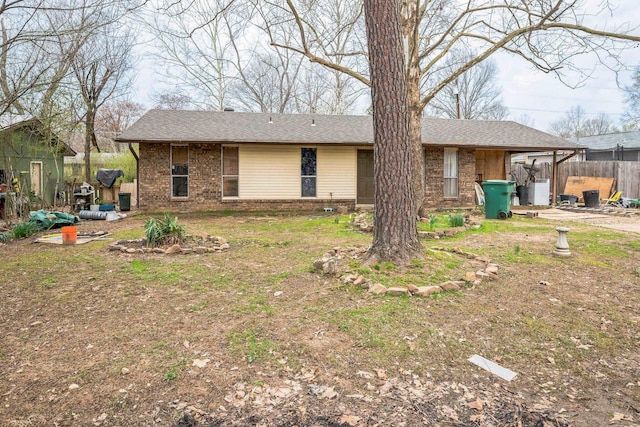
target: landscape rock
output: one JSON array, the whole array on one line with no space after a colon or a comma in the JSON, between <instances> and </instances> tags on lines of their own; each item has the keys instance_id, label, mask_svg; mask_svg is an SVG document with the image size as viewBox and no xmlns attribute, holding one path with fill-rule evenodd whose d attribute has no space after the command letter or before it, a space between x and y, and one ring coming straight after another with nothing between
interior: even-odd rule
<instances>
[{"instance_id":1,"label":"landscape rock","mask_svg":"<svg viewBox=\"0 0 640 427\"><path fill-rule=\"evenodd\" d=\"M349 274L345 276L342 279L343 284L347 284L352 283L359 277L353 274Z\"/></svg>"},{"instance_id":2,"label":"landscape rock","mask_svg":"<svg viewBox=\"0 0 640 427\"><path fill-rule=\"evenodd\" d=\"M359 275L354 281L353 284L356 286L360 286L367 282L363 275Z\"/></svg>"},{"instance_id":3,"label":"landscape rock","mask_svg":"<svg viewBox=\"0 0 640 427\"><path fill-rule=\"evenodd\" d=\"M414 294L418 291L418 287L412 284L410 284L407 286L407 290L411 293Z\"/></svg>"},{"instance_id":4,"label":"landscape rock","mask_svg":"<svg viewBox=\"0 0 640 427\"><path fill-rule=\"evenodd\" d=\"M490 273L497 274L499 268L497 264L493 263L489 263L485 269L486 274L487 273Z\"/></svg>"},{"instance_id":5,"label":"landscape rock","mask_svg":"<svg viewBox=\"0 0 640 427\"><path fill-rule=\"evenodd\" d=\"M391 287L387 289L387 294L394 296L397 296L408 295L409 292L407 288L401 287Z\"/></svg>"},{"instance_id":6,"label":"landscape rock","mask_svg":"<svg viewBox=\"0 0 640 427\"><path fill-rule=\"evenodd\" d=\"M457 290L461 289L460 288L459 284L453 281L447 281L441 284L440 283L440 288L445 291Z\"/></svg>"},{"instance_id":7,"label":"landscape rock","mask_svg":"<svg viewBox=\"0 0 640 427\"><path fill-rule=\"evenodd\" d=\"M176 244L166 249L164 253L167 254L173 254L180 253L181 249L180 245Z\"/></svg>"},{"instance_id":8,"label":"landscape rock","mask_svg":"<svg viewBox=\"0 0 640 427\"><path fill-rule=\"evenodd\" d=\"M418 289L415 293L415 295L422 296L428 296L435 293L439 293L442 289L438 286L421 286L423 287L418 287Z\"/></svg>"},{"instance_id":9,"label":"landscape rock","mask_svg":"<svg viewBox=\"0 0 640 427\"><path fill-rule=\"evenodd\" d=\"M164 254L165 253L165 249L161 248L153 248L152 251L154 253L160 254Z\"/></svg>"},{"instance_id":10,"label":"landscape rock","mask_svg":"<svg viewBox=\"0 0 640 427\"><path fill-rule=\"evenodd\" d=\"M337 272L337 264L336 260L332 259L329 259L328 261L323 264L322 269L324 274L336 274Z\"/></svg>"},{"instance_id":11,"label":"landscape rock","mask_svg":"<svg viewBox=\"0 0 640 427\"><path fill-rule=\"evenodd\" d=\"M477 279L476 273L474 272L467 272L465 275L465 281L473 282L474 281Z\"/></svg>"},{"instance_id":12,"label":"landscape rock","mask_svg":"<svg viewBox=\"0 0 640 427\"><path fill-rule=\"evenodd\" d=\"M381 295L386 294L387 290L387 288L383 285L379 283L375 283L370 286L368 292L373 294L376 295Z\"/></svg>"}]
</instances>

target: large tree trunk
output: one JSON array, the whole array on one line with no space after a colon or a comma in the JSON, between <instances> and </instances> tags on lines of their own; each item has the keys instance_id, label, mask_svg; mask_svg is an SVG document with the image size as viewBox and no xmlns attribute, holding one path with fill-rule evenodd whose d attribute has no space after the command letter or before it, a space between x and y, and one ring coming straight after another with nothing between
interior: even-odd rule
<instances>
[{"instance_id":1,"label":"large tree trunk","mask_svg":"<svg viewBox=\"0 0 640 427\"><path fill-rule=\"evenodd\" d=\"M403 45L399 0L365 0L365 11L370 65L373 108L374 136L374 174L375 178L374 219L374 234L373 243L369 251L367 262L372 263L382 260L405 264L417 257L421 257L421 246L418 238L415 213L416 205L412 186L413 147L410 134L411 116L408 105L406 68L404 64Z\"/></svg>"},{"instance_id":2,"label":"large tree trunk","mask_svg":"<svg viewBox=\"0 0 640 427\"><path fill-rule=\"evenodd\" d=\"M410 116L410 136L413 153L412 181L415 207L414 211L416 215L420 215L424 204L425 184L425 168L422 141L422 113L423 109L420 90L421 74L419 52L419 30L420 20L418 8L420 2L402 0L401 16L405 64L407 76L407 92Z\"/></svg>"},{"instance_id":3,"label":"large tree trunk","mask_svg":"<svg viewBox=\"0 0 640 427\"><path fill-rule=\"evenodd\" d=\"M84 147L85 153L84 157L85 171L85 180L87 183L91 183L91 161L90 161L94 130L95 130L94 122L95 118L95 112L92 106L88 106L86 115L85 120L85 138Z\"/></svg>"}]
</instances>

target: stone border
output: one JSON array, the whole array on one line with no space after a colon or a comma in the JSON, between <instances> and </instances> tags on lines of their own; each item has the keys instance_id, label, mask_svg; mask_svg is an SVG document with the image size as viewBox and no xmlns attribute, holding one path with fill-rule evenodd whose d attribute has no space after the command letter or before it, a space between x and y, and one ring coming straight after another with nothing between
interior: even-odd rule
<instances>
[{"instance_id":1,"label":"stone border","mask_svg":"<svg viewBox=\"0 0 640 427\"><path fill-rule=\"evenodd\" d=\"M465 222L464 226L458 227L452 227L443 230L425 231L418 231L419 238L430 239L440 239L446 237L452 237L459 233L467 230L471 228L478 228L481 226L481 222L471 221L468 214L463 215ZM361 213L352 218L351 223L356 230L367 233L373 232L373 223L370 223L366 213ZM418 221L429 223L429 218L422 217Z\"/></svg>"},{"instance_id":2,"label":"stone border","mask_svg":"<svg viewBox=\"0 0 640 427\"><path fill-rule=\"evenodd\" d=\"M467 272L462 280L450 280L437 285L419 287L411 284L406 287L387 287L364 277L363 275L347 274L340 276L341 282L346 285L352 285L362 288L375 295L408 296L419 296L423 297L442 292L460 290L470 285L475 286L480 285L483 279L494 279L498 277L499 266L491 261L486 255L478 255L463 251L458 248L444 248L432 247L428 250L454 253L476 261L484 263L484 268L474 271ZM336 247L314 262L314 268L321 271L327 275L338 275L340 262L347 255L351 255L350 258L355 259L367 251L367 248L349 248L345 250Z\"/></svg>"},{"instance_id":3,"label":"stone border","mask_svg":"<svg viewBox=\"0 0 640 427\"><path fill-rule=\"evenodd\" d=\"M146 254L152 253L169 255L173 254L210 253L218 253L230 249L230 246L225 238L218 236L203 235L201 244L197 246L182 246L179 244L175 244L167 248L157 247L146 247L147 240L143 238L137 239L120 240L109 245L108 251L118 251L131 254L137 253ZM214 246L204 245L207 243ZM140 246L146 246L141 248Z\"/></svg>"}]
</instances>

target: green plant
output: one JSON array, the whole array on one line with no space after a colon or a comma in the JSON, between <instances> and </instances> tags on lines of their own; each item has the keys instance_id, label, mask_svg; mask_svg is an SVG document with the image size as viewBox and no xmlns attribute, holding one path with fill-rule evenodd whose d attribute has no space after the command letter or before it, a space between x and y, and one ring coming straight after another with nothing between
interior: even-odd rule
<instances>
[{"instance_id":1,"label":"green plant","mask_svg":"<svg viewBox=\"0 0 640 427\"><path fill-rule=\"evenodd\" d=\"M14 238L23 238L28 237L34 234L40 230L40 228L37 223L29 221L25 222L19 223L12 228L11 233Z\"/></svg>"},{"instance_id":2,"label":"green plant","mask_svg":"<svg viewBox=\"0 0 640 427\"><path fill-rule=\"evenodd\" d=\"M464 218L462 215L458 214L454 214L449 216L449 223L450 227L460 227L464 226Z\"/></svg>"},{"instance_id":3,"label":"green plant","mask_svg":"<svg viewBox=\"0 0 640 427\"><path fill-rule=\"evenodd\" d=\"M9 242L12 238L12 236L11 232L2 232L4 233L0 233L0 243L5 243Z\"/></svg>"},{"instance_id":4,"label":"green plant","mask_svg":"<svg viewBox=\"0 0 640 427\"><path fill-rule=\"evenodd\" d=\"M437 222L437 216L435 215L430 215L428 219L429 219L429 228L432 232L434 230Z\"/></svg>"},{"instance_id":5,"label":"green plant","mask_svg":"<svg viewBox=\"0 0 640 427\"><path fill-rule=\"evenodd\" d=\"M145 233L147 241L147 245L152 246L156 246L160 244L174 244L183 241L186 233L183 226L178 223L178 218L168 213L165 213L163 219L152 218L144 222Z\"/></svg>"},{"instance_id":6,"label":"green plant","mask_svg":"<svg viewBox=\"0 0 640 427\"><path fill-rule=\"evenodd\" d=\"M181 360L176 363L175 363L169 367L168 371L163 375L163 381L169 381L173 380L177 378L180 371L182 369L187 366L188 362L186 359L182 358Z\"/></svg>"}]
</instances>

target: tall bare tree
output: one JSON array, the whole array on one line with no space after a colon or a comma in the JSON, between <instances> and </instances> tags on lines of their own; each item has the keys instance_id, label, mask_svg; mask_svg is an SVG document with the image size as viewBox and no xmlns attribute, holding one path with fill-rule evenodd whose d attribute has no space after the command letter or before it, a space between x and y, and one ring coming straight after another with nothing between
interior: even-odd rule
<instances>
[{"instance_id":1,"label":"tall bare tree","mask_svg":"<svg viewBox=\"0 0 640 427\"><path fill-rule=\"evenodd\" d=\"M509 115L509 111L501 99L501 89L496 85L497 66L494 60L489 59L464 72L458 79L444 87L426 106L427 115L436 117L487 120L503 120ZM466 53L452 56L447 68L443 70L446 76L450 68L461 62L467 62L473 55Z\"/></svg>"},{"instance_id":2,"label":"tall bare tree","mask_svg":"<svg viewBox=\"0 0 640 427\"><path fill-rule=\"evenodd\" d=\"M589 118L585 110L581 106L577 105L566 112L565 117L552 122L549 126L548 132L564 138L577 138L587 136L599 135L616 132L617 130L613 125L613 123L609 116L604 113L598 113L596 117Z\"/></svg>"},{"instance_id":3,"label":"tall bare tree","mask_svg":"<svg viewBox=\"0 0 640 427\"><path fill-rule=\"evenodd\" d=\"M61 101L54 96L67 83L63 81L71 75L71 65L75 56L90 36L101 27L112 23L124 14L138 7L137 0L63 0L59 1L29 0L13 0L0 4L0 92L0 115L11 109L21 114L29 113L47 121L61 112L54 111Z\"/></svg>"},{"instance_id":4,"label":"tall bare tree","mask_svg":"<svg viewBox=\"0 0 640 427\"><path fill-rule=\"evenodd\" d=\"M169 0L157 0L152 11L148 13L145 19L154 34L157 48L154 54L165 66L163 77L182 93L188 93L193 102L203 109L223 110L228 105L230 88L236 76L234 64L234 48L231 41L243 34L248 25L246 17L247 11L242 3L232 0L194 1L189 3Z\"/></svg>"},{"instance_id":5,"label":"tall bare tree","mask_svg":"<svg viewBox=\"0 0 640 427\"><path fill-rule=\"evenodd\" d=\"M627 108L622 118L624 129L631 130L636 130L640 129L640 66L636 66L632 74L632 80L631 84L624 87L624 101Z\"/></svg>"},{"instance_id":6,"label":"tall bare tree","mask_svg":"<svg viewBox=\"0 0 640 427\"><path fill-rule=\"evenodd\" d=\"M92 148L100 149L97 142L95 123L97 112L104 103L123 93L128 89L130 82L129 78L132 65L131 53L133 46L134 37L132 33L118 25L108 26L103 27L91 37L74 58L73 69L79 88L82 100L78 115L84 124L85 140L84 146L85 176L88 183L91 179L90 156Z\"/></svg>"},{"instance_id":7,"label":"tall bare tree","mask_svg":"<svg viewBox=\"0 0 640 427\"><path fill-rule=\"evenodd\" d=\"M610 30L604 24L594 27L584 24L586 2L561 0L526 2L519 0L507 0L500 2L487 2L483 0L471 0L464 2L449 0L426 1L420 0L401 0L401 10L409 108L412 117L410 129L413 154L414 213L423 205L424 183L424 167L421 154L421 116L424 109L443 89L454 82L466 72L489 58L498 51L506 52L524 60L543 72L553 72L564 82L576 84L570 73L574 72L579 82L589 74L576 66L574 60L584 54L606 52L607 66L619 69L624 67L617 54L622 50L640 41L635 29L626 24ZM326 21L316 15L314 0L255 0L256 7L275 10L278 19L266 19L265 23L273 45L300 53L310 60L346 74L367 85L371 84L367 70L346 66L335 60L336 52L328 51L326 47L335 34L330 32ZM451 69L446 75L426 85L422 82L444 67L453 52L472 50L476 55ZM295 44L285 44L276 35L295 32L298 36ZM356 48L347 55L352 60L366 55L366 50ZM604 1L595 15L608 13L611 9L608 1ZM386 232L384 225L379 232ZM347 56L346 52L340 52L341 56Z\"/></svg>"},{"instance_id":8,"label":"tall bare tree","mask_svg":"<svg viewBox=\"0 0 640 427\"><path fill-rule=\"evenodd\" d=\"M104 103L101 108L97 110L95 121L95 131L97 139L102 140L104 145L109 144L109 151L116 152L122 150L122 144L117 144L114 140L115 136L123 131L133 124L136 120L142 116L145 110L144 105L130 101L113 101Z\"/></svg>"}]
</instances>

